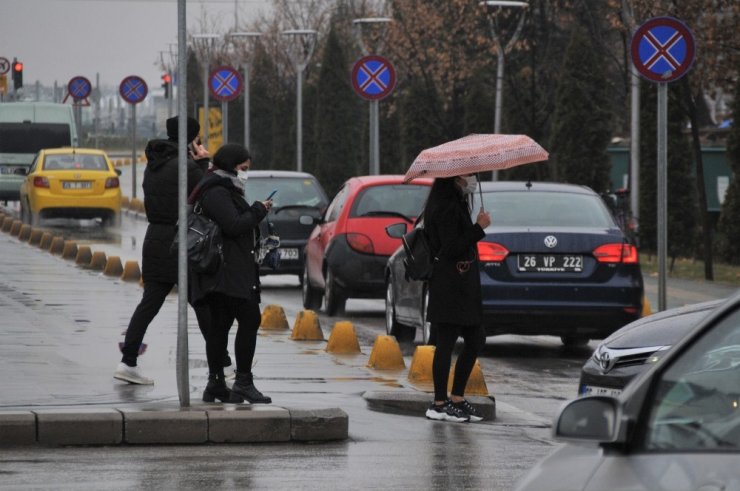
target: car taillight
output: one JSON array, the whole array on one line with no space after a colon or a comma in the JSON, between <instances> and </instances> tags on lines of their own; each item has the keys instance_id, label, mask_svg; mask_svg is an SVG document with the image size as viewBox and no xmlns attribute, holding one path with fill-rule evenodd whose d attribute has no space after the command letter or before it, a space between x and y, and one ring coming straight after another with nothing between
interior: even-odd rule
<instances>
[{"instance_id":1,"label":"car taillight","mask_svg":"<svg viewBox=\"0 0 740 491\"><path fill-rule=\"evenodd\" d=\"M372 241L369 237L363 234L357 233L347 233L347 241L351 248L356 251L367 254L374 254L374 249Z\"/></svg>"},{"instance_id":2,"label":"car taillight","mask_svg":"<svg viewBox=\"0 0 740 491\"><path fill-rule=\"evenodd\" d=\"M615 243L610 244L605 244L598 247L593 251L593 255L599 263L615 263L634 264L638 262L638 255L637 248L631 244Z\"/></svg>"},{"instance_id":3,"label":"car taillight","mask_svg":"<svg viewBox=\"0 0 740 491\"><path fill-rule=\"evenodd\" d=\"M105 186L106 189L111 188L118 188L120 184L119 183L119 179L116 177L111 177L106 179Z\"/></svg>"},{"instance_id":4,"label":"car taillight","mask_svg":"<svg viewBox=\"0 0 740 491\"><path fill-rule=\"evenodd\" d=\"M33 183L34 187L45 188L49 188L50 186L49 182L47 178L42 176L35 176L33 180Z\"/></svg>"},{"instance_id":5,"label":"car taillight","mask_svg":"<svg viewBox=\"0 0 740 491\"><path fill-rule=\"evenodd\" d=\"M482 262L502 262L510 252L505 247L497 243L489 242L478 242L477 245L479 260Z\"/></svg>"}]
</instances>

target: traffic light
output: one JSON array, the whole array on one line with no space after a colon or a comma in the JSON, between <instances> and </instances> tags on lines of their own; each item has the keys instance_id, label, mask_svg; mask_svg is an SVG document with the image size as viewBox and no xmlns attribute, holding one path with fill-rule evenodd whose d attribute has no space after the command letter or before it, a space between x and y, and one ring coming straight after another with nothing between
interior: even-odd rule
<instances>
[{"instance_id":1,"label":"traffic light","mask_svg":"<svg viewBox=\"0 0 740 491\"><path fill-rule=\"evenodd\" d=\"M14 58L12 65L12 75L14 87L16 91L23 86L23 63Z\"/></svg>"},{"instance_id":2,"label":"traffic light","mask_svg":"<svg viewBox=\"0 0 740 491\"><path fill-rule=\"evenodd\" d=\"M166 73L162 75L162 87L164 90L164 96L167 100L170 96L171 77L169 73Z\"/></svg>"}]
</instances>

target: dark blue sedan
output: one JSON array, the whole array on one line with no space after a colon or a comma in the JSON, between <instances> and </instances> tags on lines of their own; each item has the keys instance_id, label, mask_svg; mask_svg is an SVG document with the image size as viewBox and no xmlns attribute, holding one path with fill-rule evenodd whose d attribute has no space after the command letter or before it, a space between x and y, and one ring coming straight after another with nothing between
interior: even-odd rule
<instances>
[{"instance_id":1,"label":"dark blue sedan","mask_svg":"<svg viewBox=\"0 0 740 491\"><path fill-rule=\"evenodd\" d=\"M491 214L493 224L486 230L486 237L478 243L485 328L488 335L504 334L549 335L559 336L565 345L584 345L591 339L601 339L642 315L644 291L637 250L618 226L601 198L589 187L558 183L484 182L482 186L484 206ZM389 259L386 270L386 322L388 333L404 340L413 340L418 327L422 330L424 343L428 343L433 334L425 320L427 294L424 282L406 280L404 273L404 250L400 247ZM480 195L476 193L473 214L480 208ZM388 233L397 235L403 231L389 227Z\"/></svg>"}]
</instances>

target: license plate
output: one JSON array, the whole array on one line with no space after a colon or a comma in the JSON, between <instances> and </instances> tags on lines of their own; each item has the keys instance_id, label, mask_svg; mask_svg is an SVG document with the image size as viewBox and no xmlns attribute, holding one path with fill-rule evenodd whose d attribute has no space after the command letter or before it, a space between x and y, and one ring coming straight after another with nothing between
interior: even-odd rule
<instances>
[{"instance_id":1,"label":"license plate","mask_svg":"<svg viewBox=\"0 0 740 491\"><path fill-rule=\"evenodd\" d=\"M623 390L619 389L585 385L581 387L580 394L581 396L600 395L615 397L619 396Z\"/></svg>"},{"instance_id":2,"label":"license plate","mask_svg":"<svg viewBox=\"0 0 740 491\"><path fill-rule=\"evenodd\" d=\"M583 256L579 255L566 255L532 254L520 254L518 257L518 271L523 272L582 272L583 268Z\"/></svg>"},{"instance_id":3,"label":"license plate","mask_svg":"<svg viewBox=\"0 0 740 491\"><path fill-rule=\"evenodd\" d=\"M63 181L62 185L64 189L89 189L93 186L91 181Z\"/></svg>"},{"instance_id":4,"label":"license plate","mask_svg":"<svg viewBox=\"0 0 740 491\"><path fill-rule=\"evenodd\" d=\"M299 257L298 248L281 248L277 250L279 250L280 258L284 260L297 260Z\"/></svg>"}]
</instances>

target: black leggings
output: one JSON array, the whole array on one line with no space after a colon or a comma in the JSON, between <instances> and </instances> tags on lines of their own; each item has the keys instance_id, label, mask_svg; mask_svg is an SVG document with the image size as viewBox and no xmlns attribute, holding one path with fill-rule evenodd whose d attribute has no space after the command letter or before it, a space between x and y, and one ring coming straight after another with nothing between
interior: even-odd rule
<instances>
[{"instance_id":1,"label":"black leggings","mask_svg":"<svg viewBox=\"0 0 740 491\"><path fill-rule=\"evenodd\" d=\"M458 337L463 336L464 346L457 359L451 394L462 397L469 377L479 353L485 344L485 334L481 325L461 325L446 323L437 323L432 327L436 332L436 345L433 362L433 373L435 396L435 401L443 401L447 399L447 390L452 354Z\"/></svg>"},{"instance_id":2,"label":"black leggings","mask_svg":"<svg viewBox=\"0 0 740 491\"><path fill-rule=\"evenodd\" d=\"M242 373L250 373L256 347L257 332L261 321L261 315L258 303L253 300L233 297L218 293L214 293L207 296L205 300L209 305L211 316L211 324L206 336L206 354L210 373L220 373L223 369L224 354L227 348L229 331L235 319L239 323L235 340L234 353L236 360L236 371Z\"/></svg>"}]
</instances>

